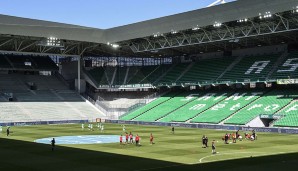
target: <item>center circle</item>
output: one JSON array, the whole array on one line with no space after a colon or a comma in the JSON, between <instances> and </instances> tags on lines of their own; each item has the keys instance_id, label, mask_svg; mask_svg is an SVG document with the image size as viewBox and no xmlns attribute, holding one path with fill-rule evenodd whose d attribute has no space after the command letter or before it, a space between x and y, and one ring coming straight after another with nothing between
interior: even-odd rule
<instances>
[{"instance_id":1,"label":"center circle","mask_svg":"<svg viewBox=\"0 0 298 171\"><path fill-rule=\"evenodd\" d=\"M52 139L55 138L56 145L57 144L94 144L113 143L119 142L119 136L115 135L80 135L76 136L69 136L51 137L34 140L36 141L33 142L45 144L50 144Z\"/></svg>"}]
</instances>

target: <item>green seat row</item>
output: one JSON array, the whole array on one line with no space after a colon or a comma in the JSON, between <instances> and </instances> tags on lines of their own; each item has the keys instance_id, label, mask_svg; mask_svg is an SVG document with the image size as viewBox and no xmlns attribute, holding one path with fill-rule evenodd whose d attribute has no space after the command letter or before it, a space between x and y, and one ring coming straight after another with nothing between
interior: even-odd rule
<instances>
[{"instance_id":1,"label":"green seat row","mask_svg":"<svg viewBox=\"0 0 298 171\"><path fill-rule=\"evenodd\" d=\"M206 111L200 114L192 120L191 121L191 122L196 123L218 123L222 121L230 116L253 101L261 96L264 92L260 91L245 92L241 91L242 92L233 93L233 94L214 106L210 108Z\"/></svg>"},{"instance_id":2,"label":"green seat row","mask_svg":"<svg viewBox=\"0 0 298 171\"><path fill-rule=\"evenodd\" d=\"M184 122L194 117L198 114L209 108L215 104L226 98L228 95L229 97L230 92L210 92L206 94L202 92L198 94L193 94L186 99L187 101L194 100L179 109L178 109L161 119L160 122ZM194 98L195 100L192 99Z\"/></svg>"},{"instance_id":3,"label":"green seat row","mask_svg":"<svg viewBox=\"0 0 298 171\"><path fill-rule=\"evenodd\" d=\"M285 106L294 99L290 96L291 92L292 91L282 90L275 90L270 92L256 101L252 103L238 112L225 122L225 124L232 124L243 125L249 122L256 117L261 114L273 114L284 107Z\"/></svg>"}]
</instances>

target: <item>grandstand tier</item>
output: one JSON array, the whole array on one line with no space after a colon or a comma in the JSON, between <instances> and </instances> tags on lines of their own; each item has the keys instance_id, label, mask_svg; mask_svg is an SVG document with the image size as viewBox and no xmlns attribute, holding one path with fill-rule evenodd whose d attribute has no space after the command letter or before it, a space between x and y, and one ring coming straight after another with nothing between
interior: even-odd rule
<instances>
[{"instance_id":1,"label":"grandstand tier","mask_svg":"<svg viewBox=\"0 0 298 171\"><path fill-rule=\"evenodd\" d=\"M297 79L298 77L298 71L297 73L298 65L298 51L293 51L295 52L290 52L282 62L273 73L270 77L272 79L285 79L292 78Z\"/></svg>"},{"instance_id":2,"label":"grandstand tier","mask_svg":"<svg viewBox=\"0 0 298 171\"><path fill-rule=\"evenodd\" d=\"M275 63L281 55L282 54L270 54L272 55L252 56L248 57L244 57L230 70L225 73L218 81L227 82L251 82L266 81L266 79L270 71L272 70Z\"/></svg>"},{"instance_id":3,"label":"grandstand tier","mask_svg":"<svg viewBox=\"0 0 298 171\"><path fill-rule=\"evenodd\" d=\"M274 126L281 127L298 127L298 103L297 99L295 100L294 100L282 110L278 112L277 111L277 115L282 115L282 118L273 123Z\"/></svg>"},{"instance_id":4,"label":"grandstand tier","mask_svg":"<svg viewBox=\"0 0 298 171\"><path fill-rule=\"evenodd\" d=\"M234 113L238 111L240 109L244 107L248 104L260 97L264 92L260 91L255 91L249 92L241 91L232 94L217 104L211 107L207 110L191 120L191 122L196 123L219 123L230 116Z\"/></svg>"},{"instance_id":5,"label":"grandstand tier","mask_svg":"<svg viewBox=\"0 0 298 171\"><path fill-rule=\"evenodd\" d=\"M2 68L8 70L29 70L39 71L37 70L46 71L55 71L59 69L52 59L48 56L40 56L26 55L6 54L0 54L0 69Z\"/></svg>"},{"instance_id":6,"label":"grandstand tier","mask_svg":"<svg viewBox=\"0 0 298 171\"><path fill-rule=\"evenodd\" d=\"M13 94L13 101L1 100L0 105L0 122L14 122L37 121L48 121L71 120L93 119L98 118L103 118L106 116L80 96L77 92L68 89L68 87L62 83L59 79L54 76L28 75L12 74L0 74L0 92ZM29 88L27 84L29 82L34 83L37 87L36 91Z\"/></svg>"},{"instance_id":7,"label":"grandstand tier","mask_svg":"<svg viewBox=\"0 0 298 171\"><path fill-rule=\"evenodd\" d=\"M191 98L188 98L194 93L187 92L184 92L176 94L173 98L172 98L153 108L145 112L141 115L135 118L134 120L143 121L155 121L168 114L173 111L178 109L184 105L195 99ZM188 100L189 99L191 100Z\"/></svg>"},{"instance_id":8,"label":"grandstand tier","mask_svg":"<svg viewBox=\"0 0 298 171\"><path fill-rule=\"evenodd\" d=\"M244 108L240 110L230 118L226 121L223 123L228 124L244 125L256 117L261 114L274 114L292 101L294 97L293 94L297 94L298 93L294 91L284 90L273 90L260 98L254 102Z\"/></svg>"}]
</instances>

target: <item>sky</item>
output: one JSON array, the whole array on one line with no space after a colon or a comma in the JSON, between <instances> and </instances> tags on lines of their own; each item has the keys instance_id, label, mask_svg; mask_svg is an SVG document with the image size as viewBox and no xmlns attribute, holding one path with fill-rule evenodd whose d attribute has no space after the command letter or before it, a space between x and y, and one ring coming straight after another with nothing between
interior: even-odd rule
<instances>
[{"instance_id":1,"label":"sky","mask_svg":"<svg viewBox=\"0 0 298 171\"><path fill-rule=\"evenodd\" d=\"M217 0L0 0L0 14L43 20L91 27L105 29L129 24L179 13L185 12L202 8L204 8ZM224 0L227 2L236 1L234 0Z\"/></svg>"}]
</instances>

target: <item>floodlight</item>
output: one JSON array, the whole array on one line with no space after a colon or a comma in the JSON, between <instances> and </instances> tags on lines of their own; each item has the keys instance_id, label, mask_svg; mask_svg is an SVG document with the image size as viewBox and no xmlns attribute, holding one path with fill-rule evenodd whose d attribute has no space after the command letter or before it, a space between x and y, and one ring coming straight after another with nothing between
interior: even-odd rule
<instances>
[{"instance_id":1,"label":"floodlight","mask_svg":"<svg viewBox=\"0 0 298 171\"><path fill-rule=\"evenodd\" d=\"M117 44L112 44L110 45L114 48L118 48L120 46Z\"/></svg>"},{"instance_id":2,"label":"floodlight","mask_svg":"<svg viewBox=\"0 0 298 171\"><path fill-rule=\"evenodd\" d=\"M215 27L221 27L222 23L216 22L212 25Z\"/></svg>"},{"instance_id":3,"label":"floodlight","mask_svg":"<svg viewBox=\"0 0 298 171\"><path fill-rule=\"evenodd\" d=\"M178 32L172 29L171 32L171 34L176 34Z\"/></svg>"},{"instance_id":4,"label":"floodlight","mask_svg":"<svg viewBox=\"0 0 298 171\"><path fill-rule=\"evenodd\" d=\"M271 12L269 11L267 11L267 13L266 11L264 15L260 13L259 14L259 18L261 19L265 19L273 17L272 16Z\"/></svg>"},{"instance_id":5,"label":"floodlight","mask_svg":"<svg viewBox=\"0 0 298 171\"><path fill-rule=\"evenodd\" d=\"M59 47L63 47L63 45L60 39L59 39L55 37L51 36L47 38L45 38L39 42L38 41L38 45L42 46L46 46Z\"/></svg>"},{"instance_id":6,"label":"floodlight","mask_svg":"<svg viewBox=\"0 0 298 171\"><path fill-rule=\"evenodd\" d=\"M197 27L192 28L193 31L199 30L201 28Z\"/></svg>"},{"instance_id":7,"label":"floodlight","mask_svg":"<svg viewBox=\"0 0 298 171\"><path fill-rule=\"evenodd\" d=\"M249 20L246 18L242 19L236 21L239 23L246 22Z\"/></svg>"}]
</instances>

